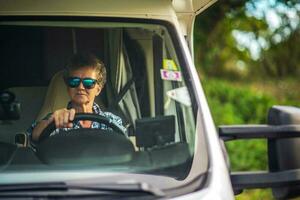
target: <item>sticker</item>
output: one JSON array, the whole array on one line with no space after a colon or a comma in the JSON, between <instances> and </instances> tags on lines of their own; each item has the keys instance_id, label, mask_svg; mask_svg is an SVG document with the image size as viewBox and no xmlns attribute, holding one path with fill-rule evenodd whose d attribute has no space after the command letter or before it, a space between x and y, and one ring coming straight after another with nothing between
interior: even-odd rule
<instances>
[{"instance_id":1,"label":"sticker","mask_svg":"<svg viewBox=\"0 0 300 200\"><path fill-rule=\"evenodd\" d=\"M188 92L187 87L180 87L182 88L177 88L166 92L167 96L172 99L186 106L191 106L191 102L189 93Z\"/></svg>"},{"instance_id":2,"label":"sticker","mask_svg":"<svg viewBox=\"0 0 300 200\"><path fill-rule=\"evenodd\" d=\"M178 69L174 61L169 59L163 59L163 69L167 70L178 71Z\"/></svg>"},{"instance_id":3,"label":"sticker","mask_svg":"<svg viewBox=\"0 0 300 200\"><path fill-rule=\"evenodd\" d=\"M163 80L178 81L182 81L182 79L181 72L177 71L173 71L161 69L161 77Z\"/></svg>"}]
</instances>

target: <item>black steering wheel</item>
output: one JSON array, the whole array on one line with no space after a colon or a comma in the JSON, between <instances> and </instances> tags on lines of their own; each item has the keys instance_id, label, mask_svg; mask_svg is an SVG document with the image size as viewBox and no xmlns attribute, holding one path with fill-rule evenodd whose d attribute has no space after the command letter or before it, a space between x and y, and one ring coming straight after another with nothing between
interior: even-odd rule
<instances>
[{"instance_id":1,"label":"black steering wheel","mask_svg":"<svg viewBox=\"0 0 300 200\"><path fill-rule=\"evenodd\" d=\"M107 125L110 128L117 133L122 135L126 136L126 130L110 119L107 118L103 116L97 114L87 113L77 113L76 115L75 113L74 120L72 120L76 122L82 120L87 120L96 122ZM48 138L49 138L50 134L56 129L55 123L54 121L48 125L42 132L39 138L38 143L42 142L43 141Z\"/></svg>"}]
</instances>

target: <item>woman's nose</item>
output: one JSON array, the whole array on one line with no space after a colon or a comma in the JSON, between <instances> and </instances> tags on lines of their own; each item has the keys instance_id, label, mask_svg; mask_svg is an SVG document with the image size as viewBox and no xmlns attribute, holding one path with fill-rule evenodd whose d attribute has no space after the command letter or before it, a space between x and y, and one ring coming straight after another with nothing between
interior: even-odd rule
<instances>
[{"instance_id":1,"label":"woman's nose","mask_svg":"<svg viewBox=\"0 0 300 200\"><path fill-rule=\"evenodd\" d=\"M81 81L78 87L78 89L85 89L82 82Z\"/></svg>"}]
</instances>

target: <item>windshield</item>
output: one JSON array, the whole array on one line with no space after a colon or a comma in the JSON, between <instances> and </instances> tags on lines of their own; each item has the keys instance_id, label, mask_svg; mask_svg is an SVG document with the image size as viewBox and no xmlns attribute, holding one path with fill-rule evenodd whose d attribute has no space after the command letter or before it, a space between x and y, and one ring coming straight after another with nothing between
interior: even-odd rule
<instances>
[{"instance_id":1,"label":"windshield","mask_svg":"<svg viewBox=\"0 0 300 200\"><path fill-rule=\"evenodd\" d=\"M184 62L178 53L171 37L172 33L164 26L159 24L96 22L2 21L0 28L1 83L0 134L0 173L5 174L15 172L51 171L55 170L65 171L72 170L150 174L159 175L182 180L189 174L195 151L196 119L197 108L187 72ZM83 68L69 69L71 60L83 54L92 55L104 64L106 71L106 81L103 85L79 74ZM100 89L95 95L90 112L76 109L78 103L71 94L85 96L98 84ZM70 119L71 127L58 127L53 116L56 111L62 109L75 110L75 119ZM37 136L34 135L38 125L46 121L49 122ZM88 113L89 115L82 115L75 123L77 113ZM78 93L80 87L85 93ZM98 75L93 78L98 82ZM6 182L9 178L0 180Z\"/></svg>"}]
</instances>

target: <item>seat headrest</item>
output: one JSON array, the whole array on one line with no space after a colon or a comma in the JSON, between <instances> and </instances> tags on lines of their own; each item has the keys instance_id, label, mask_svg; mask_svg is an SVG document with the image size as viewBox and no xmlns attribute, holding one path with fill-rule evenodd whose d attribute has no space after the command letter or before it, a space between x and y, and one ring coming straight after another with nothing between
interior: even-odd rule
<instances>
[{"instance_id":1,"label":"seat headrest","mask_svg":"<svg viewBox=\"0 0 300 200\"><path fill-rule=\"evenodd\" d=\"M44 103L36 120L40 120L48 114L48 113L53 112L58 109L65 108L70 100L70 98L67 91L67 88L64 82L63 75L63 70L56 73L51 80L50 84L49 84Z\"/></svg>"}]
</instances>

